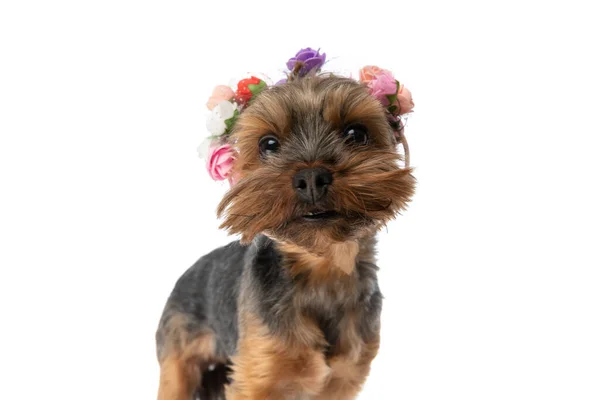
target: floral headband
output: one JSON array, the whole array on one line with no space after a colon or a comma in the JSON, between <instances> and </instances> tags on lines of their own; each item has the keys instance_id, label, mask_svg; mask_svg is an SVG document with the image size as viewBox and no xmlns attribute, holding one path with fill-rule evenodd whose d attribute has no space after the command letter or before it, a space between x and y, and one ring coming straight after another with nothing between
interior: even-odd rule
<instances>
[{"instance_id":1,"label":"floral headband","mask_svg":"<svg viewBox=\"0 0 600 400\"><path fill-rule=\"evenodd\" d=\"M207 170L212 179L217 181L227 179L233 184L232 172L236 154L234 149L227 141L227 137L232 131L238 117L251 103L256 96L269 87L265 80L253 76L241 80L232 87L224 85L216 86L206 105L211 112L207 120L206 126L210 135L198 149L200 156L206 159ZM365 85L371 94L386 108L387 116L396 138L403 145L405 157L405 167L409 166L410 157L408 144L404 135L405 118L414 108L411 92L395 78L390 71L376 66L366 66L359 71L359 81ZM299 50L295 56L288 60L286 65L290 73L298 77L302 77L312 72L319 73L326 60L326 54L309 48ZM285 78L277 82L274 86L285 84L289 79Z\"/></svg>"}]
</instances>

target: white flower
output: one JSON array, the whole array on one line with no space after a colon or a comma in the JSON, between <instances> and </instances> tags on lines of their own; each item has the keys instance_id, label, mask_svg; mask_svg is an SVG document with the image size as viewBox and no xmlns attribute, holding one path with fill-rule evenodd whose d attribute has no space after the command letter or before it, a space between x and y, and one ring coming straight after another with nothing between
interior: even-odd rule
<instances>
[{"instance_id":1,"label":"white flower","mask_svg":"<svg viewBox=\"0 0 600 400\"><path fill-rule=\"evenodd\" d=\"M226 126L225 121L233 117L235 108L234 104L226 100L224 100L215 107L213 109L207 120L206 126L211 135L218 136L222 135L226 130Z\"/></svg>"},{"instance_id":2,"label":"white flower","mask_svg":"<svg viewBox=\"0 0 600 400\"><path fill-rule=\"evenodd\" d=\"M198 155L201 159L207 159L208 157L209 149L215 140L214 138L210 137L208 137L199 145L197 149Z\"/></svg>"},{"instance_id":3,"label":"white flower","mask_svg":"<svg viewBox=\"0 0 600 400\"><path fill-rule=\"evenodd\" d=\"M211 135L218 136L222 135L225 132L226 128L225 120L216 118L215 117L211 115L208 119L206 125L207 128Z\"/></svg>"},{"instance_id":4,"label":"white flower","mask_svg":"<svg viewBox=\"0 0 600 400\"><path fill-rule=\"evenodd\" d=\"M221 102L213 109L212 114L224 120L226 120L233 117L235 108L233 104L229 101L225 100Z\"/></svg>"}]
</instances>

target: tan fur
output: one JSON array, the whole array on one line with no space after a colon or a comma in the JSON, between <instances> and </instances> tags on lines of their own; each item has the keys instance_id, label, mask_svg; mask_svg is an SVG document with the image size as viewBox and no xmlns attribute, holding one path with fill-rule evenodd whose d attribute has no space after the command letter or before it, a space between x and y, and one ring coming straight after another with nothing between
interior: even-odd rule
<instances>
[{"instance_id":1,"label":"tan fur","mask_svg":"<svg viewBox=\"0 0 600 400\"><path fill-rule=\"evenodd\" d=\"M345 316L342 322L340 339L337 344L332 357L328 361L331 371L327 384L321 394L314 399L317 400L345 400L354 399L361 389L370 371L370 366L371 362L375 357L379 348L379 336L371 338L366 342L361 338L356 328L355 319L356 317L354 313L350 313Z\"/></svg>"},{"instance_id":2,"label":"tan fur","mask_svg":"<svg viewBox=\"0 0 600 400\"><path fill-rule=\"evenodd\" d=\"M339 278L342 275L350 275L354 270L359 247L357 241L336 242L326 241L324 246L318 250L318 254L307 251L294 244L288 243L283 243L279 245L280 250L284 253L290 262L289 268L293 275L298 275L307 271L313 280L323 281L325 279Z\"/></svg>"},{"instance_id":3,"label":"tan fur","mask_svg":"<svg viewBox=\"0 0 600 400\"><path fill-rule=\"evenodd\" d=\"M165 347L161 349L159 356L160 372L160 377L158 395L158 400L191 400L194 392L200 385L201 370L205 369L210 363L223 362L225 360L218 360L215 356L215 335L211 332L202 333L192 336L186 328L187 318L181 314L175 314L169 319L166 331Z\"/></svg>"},{"instance_id":4,"label":"tan fur","mask_svg":"<svg viewBox=\"0 0 600 400\"><path fill-rule=\"evenodd\" d=\"M355 241L347 241L345 242L332 244L329 253L331 265L349 275L354 270L356 262L356 257L358 253L359 247L358 243Z\"/></svg>"},{"instance_id":5,"label":"tan fur","mask_svg":"<svg viewBox=\"0 0 600 400\"><path fill-rule=\"evenodd\" d=\"M246 313L242 316L238 355L233 359L233 383L227 390L227 400L269 400L290 399L349 400L354 398L360 390L370 371L370 363L376 355L379 347L379 337L374 338L367 344L359 337L352 313L345 318L341 337L331 358L326 360L323 351L323 339L321 333L314 323L305 318L286 338L275 337L258 317L250 313Z\"/></svg>"},{"instance_id":6,"label":"tan fur","mask_svg":"<svg viewBox=\"0 0 600 400\"><path fill-rule=\"evenodd\" d=\"M353 354L336 356L327 361L331 369L331 373L323 390L314 400L347 400L354 399L360 391L369 373L371 361L375 358L379 348L379 339L369 343L364 343L359 347L361 348L357 359Z\"/></svg>"},{"instance_id":7,"label":"tan fur","mask_svg":"<svg viewBox=\"0 0 600 400\"><path fill-rule=\"evenodd\" d=\"M160 377L158 395L158 400L191 400L193 394L196 388L200 383L200 372L198 367L188 362L181 358L173 357L167 357L160 365Z\"/></svg>"},{"instance_id":8,"label":"tan fur","mask_svg":"<svg viewBox=\"0 0 600 400\"><path fill-rule=\"evenodd\" d=\"M330 371L319 345L322 340L321 334L316 326L305 326L315 342L313 346L297 341L286 340L272 335L264 324L256 315L246 313L241 316L241 330L238 345L239 352L237 356L233 358L233 382L227 389L227 400L268 400L291 399L304 399L321 393Z\"/></svg>"}]
</instances>

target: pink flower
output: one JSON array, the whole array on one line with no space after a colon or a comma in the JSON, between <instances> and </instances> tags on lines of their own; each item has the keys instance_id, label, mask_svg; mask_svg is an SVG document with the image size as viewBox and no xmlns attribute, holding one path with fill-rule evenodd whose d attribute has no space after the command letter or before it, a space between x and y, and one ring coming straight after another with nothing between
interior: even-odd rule
<instances>
[{"instance_id":1,"label":"pink flower","mask_svg":"<svg viewBox=\"0 0 600 400\"><path fill-rule=\"evenodd\" d=\"M381 74L385 70L379 67L375 66L364 66L359 72L359 80L362 82L367 83L374 79L377 75Z\"/></svg>"},{"instance_id":2,"label":"pink flower","mask_svg":"<svg viewBox=\"0 0 600 400\"><path fill-rule=\"evenodd\" d=\"M234 98L235 94L231 88L227 86L223 85L219 85L214 88L213 92L206 105L209 110L211 110L223 101L230 101Z\"/></svg>"},{"instance_id":3,"label":"pink flower","mask_svg":"<svg viewBox=\"0 0 600 400\"><path fill-rule=\"evenodd\" d=\"M411 92L402 84L400 84L397 94L397 100L399 108L398 114L400 115L408 113L412 111L414 107L414 103L413 101Z\"/></svg>"},{"instance_id":4,"label":"pink flower","mask_svg":"<svg viewBox=\"0 0 600 400\"><path fill-rule=\"evenodd\" d=\"M390 101L387 96L396 94L397 86L397 82L391 72L386 70L381 70L378 75L373 76L371 80L367 82L367 85L370 90L371 94L379 100L386 107L390 105Z\"/></svg>"},{"instance_id":5,"label":"pink flower","mask_svg":"<svg viewBox=\"0 0 600 400\"><path fill-rule=\"evenodd\" d=\"M210 176L214 180L226 180L232 171L233 165L235 159L233 150L231 146L227 144L222 145L214 144L209 148L207 162L206 166Z\"/></svg>"}]
</instances>

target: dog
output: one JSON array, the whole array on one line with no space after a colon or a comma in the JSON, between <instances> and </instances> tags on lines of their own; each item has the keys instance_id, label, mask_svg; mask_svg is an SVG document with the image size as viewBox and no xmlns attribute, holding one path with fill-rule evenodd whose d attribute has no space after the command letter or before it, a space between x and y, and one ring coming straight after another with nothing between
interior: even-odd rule
<instances>
[{"instance_id":1,"label":"dog","mask_svg":"<svg viewBox=\"0 0 600 400\"><path fill-rule=\"evenodd\" d=\"M242 238L203 256L180 277L166 303L156 335L158 360L160 364L159 400L224 399L232 400L247 399L354 399L359 392L369 373L371 363L378 351L382 297L378 284L375 255L376 233L406 208L415 190L415 181L411 168L401 164L402 156L397 149L398 123L390 119L385 107L359 81L330 74L308 74L300 77L295 70L285 84L274 86L256 96L240 116L227 140L237 149L234 170L236 180L219 205L217 214L223 220L222 228Z\"/></svg>"}]
</instances>

